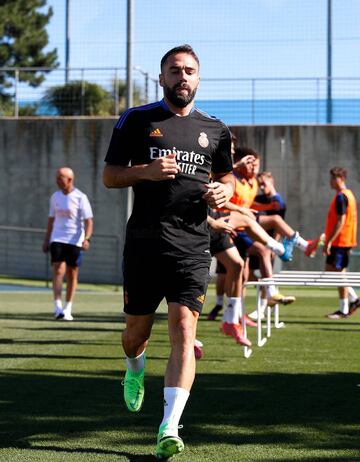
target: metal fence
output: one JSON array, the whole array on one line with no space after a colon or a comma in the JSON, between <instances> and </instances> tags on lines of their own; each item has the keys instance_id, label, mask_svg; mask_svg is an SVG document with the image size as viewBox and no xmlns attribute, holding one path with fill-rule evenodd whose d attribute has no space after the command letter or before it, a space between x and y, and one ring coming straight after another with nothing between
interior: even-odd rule
<instances>
[{"instance_id":1,"label":"metal fence","mask_svg":"<svg viewBox=\"0 0 360 462\"><path fill-rule=\"evenodd\" d=\"M11 86L6 89L0 87L0 116L12 116L16 117L23 116L95 115L117 115L125 109L125 94L126 68L73 68L69 69L61 68L19 68L1 67L0 74L5 75ZM134 81L134 101L138 104L144 104L158 99L158 92L159 88L157 80L149 75L149 73L139 67L134 67L133 71ZM26 84L26 77L29 73L43 78L43 82L35 88ZM89 106L94 105L94 96L89 91L89 84L94 84L104 92L95 94L97 107L89 111ZM49 101L49 92L55 89L62 89L57 95L58 107Z\"/></svg>"},{"instance_id":2,"label":"metal fence","mask_svg":"<svg viewBox=\"0 0 360 462\"><path fill-rule=\"evenodd\" d=\"M49 253L42 253L42 246L45 234L45 229L30 228L9 226L0 226L0 274L8 276L48 281L51 280L51 273ZM79 281L103 284L113 284L116 286L122 284L122 273L121 269L122 255L122 236L116 235L94 234L91 241L91 247L88 252L83 252L81 267L79 273Z\"/></svg>"},{"instance_id":3,"label":"metal fence","mask_svg":"<svg viewBox=\"0 0 360 462\"><path fill-rule=\"evenodd\" d=\"M336 124L360 124L360 78L217 78L203 78L197 96L197 104L199 108L221 119L229 125L254 124L323 124L328 122ZM11 77L12 87L1 93L7 95L7 105L2 104L0 95L0 116L10 116L19 117L23 116L96 115L100 116L117 115L125 109L125 68L89 68L69 69L68 80L69 90L61 92L57 95L57 106L51 103L47 97L51 89L65 87L65 69L23 68L0 68L0 74L5 72ZM134 106L159 100L159 86L157 80L137 66L134 70ZM33 88L23 81L26 73L33 73L44 76L44 80L37 88ZM89 84L95 84L103 89L104 93L96 96L93 100ZM330 86L332 98L328 98Z\"/></svg>"}]
</instances>

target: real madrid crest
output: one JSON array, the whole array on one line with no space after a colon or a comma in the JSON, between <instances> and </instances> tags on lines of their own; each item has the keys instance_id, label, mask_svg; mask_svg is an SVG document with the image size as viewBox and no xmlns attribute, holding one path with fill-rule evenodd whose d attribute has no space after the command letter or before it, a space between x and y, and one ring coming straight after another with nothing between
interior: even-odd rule
<instances>
[{"instance_id":1,"label":"real madrid crest","mask_svg":"<svg viewBox=\"0 0 360 462\"><path fill-rule=\"evenodd\" d=\"M209 143L209 141L206 133L202 132L201 132L199 137L198 140L199 145L204 148L208 147Z\"/></svg>"}]
</instances>

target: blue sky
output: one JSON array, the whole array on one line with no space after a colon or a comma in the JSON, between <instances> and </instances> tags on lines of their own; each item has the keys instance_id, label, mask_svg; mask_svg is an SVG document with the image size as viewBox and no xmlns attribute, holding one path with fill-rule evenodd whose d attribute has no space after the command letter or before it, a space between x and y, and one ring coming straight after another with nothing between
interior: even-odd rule
<instances>
[{"instance_id":1,"label":"blue sky","mask_svg":"<svg viewBox=\"0 0 360 462\"><path fill-rule=\"evenodd\" d=\"M255 92L250 81L235 82L227 79L244 79L325 78L327 70L327 0L133 0L134 9L133 62L157 80L160 59L167 50L180 43L190 43L200 57L202 82L196 99L214 100L253 99L326 99L326 81L257 81ZM126 68L126 0L70 0L70 68ZM359 79L333 83L333 98L360 98L360 0L332 0L333 10L333 77ZM48 0L48 5L53 7L54 14L48 27L50 40L49 49L58 48L59 65L64 67L65 19L65 0ZM101 70L91 74L88 70L85 77L110 89L114 74L109 71ZM50 74L55 83L63 83L64 72L54 72ZM150 89L150 100L155 99L156 82ZM142 87L144 78L138 74L133 76ZM80 79L80 74L73 73L71 79ZM125 80L125 70L118 77Z\"/></svg>"},{"instance_id":2,"label":"blue sky","mask_svg":"<svg viewBox=\"0 0 360 462\"><path fill-rule=\"evenodd\" d=\"M160 58L168 49L177 44L186 42L192 44L200 56L202 78L251 77L324 77L326 73L326 12L327 0L142 0L134 0L134 64L146 70L152 75L157 76ZM71 36L70 63L72 67L125 67L126 35L126 0L70 0L71 22ZM333 75L337 77L360 77L360 0L333 0ZM65 0L47 0L54 9L54 16L49 27L50 46L58 48L60 63L64 65L64 34Z\"/></svg>"}]
</instances>

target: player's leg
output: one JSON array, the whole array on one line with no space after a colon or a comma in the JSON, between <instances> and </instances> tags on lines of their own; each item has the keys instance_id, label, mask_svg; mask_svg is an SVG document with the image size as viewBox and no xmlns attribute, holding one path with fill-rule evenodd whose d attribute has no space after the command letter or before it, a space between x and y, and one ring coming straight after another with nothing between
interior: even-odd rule
<instances>
[{"instance_id":1,"label":"player's leg","mask_svg":"<svg viewBox=\"0 0 360 462\"><path fill-rule=\"evenodd\" d=\"M293 248L295 247L299 249L305 253L305 255L310 256L310 252L308 252L309 245L313 245L313 242L305 239L296 231L279 215L259 215L259 224L266 230L274 230L284 238L283 244L284 244L286 252L285 255L288 253L292 255Z\"/></svg>"},{"instance_id":2,"label":"player's leg","mask_svg":"<svg viewBox=\"0 0 360 462\"><path fill-rule=\"evenodd\" d=\"M237 212L232 212L229 221L230 224L236 229L242 228L245 229L247 234L255 241L260 243L264 245L277 255L284 261L290 261L292 258L292 252L286 250L283 244L279 242L272 238L260 224L255 220L248 217Z\"/></svg>"},{"instance_id":3,"label":"player's leg","mask_svg":"<svg viewBox=\"0 0 360 462\"><path fill-rule=\"evenodd\" d=\"M225 291L226 269L217 258L216 273L216 302L215 306L209 313L207 317L208 320L214 321L221 310L222 310ZM217 232L211 228L210 231L210 250L211 256L215 256L233 245L230 241L229 235L225 233L221 233Z\"/></svg>"},{"instance_id":4,"label":"player's leg","mask_svg":"<svg viewBox=\"0 0 360 462\"><path fill-rule=\"evenodd\" d=\"M254 242L252 246L248 250L249 255L255 255L259 257L260 269L261 276L264 278L271 278L273 275L271 255L271 251L263 245L258 242ZM275 285L272 284L266 287L266 291L268 299L268 305L273 306L278 303L287 304L293 303L295 300L295 296L286 296L280 293Z\"/></svg>"},{"instance_id":5,"label":"player's leg","mask_svg":"<svg viewBox=\"0 0 360 462\"><path fill-rule=\"evenodd\" d=\"M55 242L50 244L50 250L52 266L52 284L54 304L54 315L55 319L61 319L65 316L63 314L62 303L62 287L65 274L66 270L66 266L65 259L63 255L63 244Z\"/></svg>"},{"instance_id":6,"label":"player's leg","mask_svg":"<svg viewBox=\"0 0 360 462\"><path fill-rule=\"evenodd\" d=\"M226 269L226 274L225 289L228 301L227 303L227 307L224 312L221 325L221 330L224 334L232 336L237 343L248 346L252 346L250 340L244 337L243 330L239 320L242 314L242 285L244 262L235 246L233 246L215 255Z\"/></svg>"},{"instance_id":7,"label":"player's leg","mask_svg":"<svg viewBox=\"0 0 360 462\"><path fill-rule=\"evenodd\" d=\"M160 284L163 275L159 272L163 266L161 261L141 253L135 249L126 249L123 266L124 283L123 287L124 307L126 326L122 334L122 344L125 355L126 365L126 374L123 382L124 388L124 398L127 408L132 412L139 412L143 403L145 391L144 384L145 362L146 349L154 320L154 314L163 296Z\"/></svg>"},{"instance_id":8,"label":"player's leg","mask_svg":"<svg viewBox=\"0 0 360 462\"><path fill-rule=\"evenodd\" d=\"M173 261L169 264L165 282L166 286L166 298L168 305L168 325L171 350L165 374L164 389L164 414L159 429L157 441L156 454L159 459L166 459L184 450L184 444L178 433L179 423L191 390L195 375L195 363L194 346L196 335L197 322L202 309L209 279L208 273L211 261L181 260L183 261Z\"/></svg>"},{"instance_id":9,"label":"player's leg","mask_svg":"<svg viewBox=\"0 0 360 462\"><path fill-rule=\"evenodd\" d=\"M65 307L63 311L64 315L64 320L69 321L73 321L72 311L72 307L73 301L77 287L78 281L78 269L80 268L66 265L66 302Z\"/></svg>"},{"instance_id":10,"label":"player's leg","mask_svg":"<svg viewBox=\"0 0 360 462\"><path fill-rule=\"evenodd\" d=\"M330 252L326 259L325 271L330 271L342 273L345 273L349 262L349 249L345 248L337 247L331 247ZM349 314L349 308L348 287L338 287L339 299L339 309L334 312L327 315L328 318L333 319L339 319L346 318Z\"/></svg>"},{"instance_id":11,"label":"player's leg","mask_svg":"<svg viewBox=\"0 0 360 462\"><path fill-rule=\"evenodd\" d=\"M74 245L70 245L64 244L65 259L66 265L66 300L65 307L63 311L64 316L64 320L69 321L73 321L72 311L72 307L78 282L78 276L79 268L81 257L81 248Z\"/></svg>"},{"instance_id":12,"label":"player's leg","mask_svg":"<svg viewBox=\"0 0 360 462\"><path fill-rule=\"evenodd\" d=\"M212 321L216 320L217 315L219 314L223 307L225 290L226 268L222 264L217 261L216 270L216 302L214 307L209 313L206 319Z\"/></svg>"},{"instance_id":13,"label":"player's leg","mask_svg":"<svg viewBox=\"0 0 360 462\"><path fill-rule=\"evenodd\" d=\"M126 326L122 334L122 344L126 357L126 366L127 368L123 384L124 386L124 399L128 409L132 412L139 412L143 403L145 391L144 386L145 360L145 351L149 340L154 319L154 314L142 315L135 315L125 314Z\"/></svg>"}]
</instances>

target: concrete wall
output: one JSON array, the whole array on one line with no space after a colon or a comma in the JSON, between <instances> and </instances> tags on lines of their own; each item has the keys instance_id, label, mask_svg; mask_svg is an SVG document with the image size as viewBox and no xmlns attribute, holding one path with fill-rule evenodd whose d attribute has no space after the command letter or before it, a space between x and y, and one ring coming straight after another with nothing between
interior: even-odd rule
<instances>
[{"instance_id":1,"label":"concrete wall","mask_svg":"<svg viewBox=\"0 0 360 462\"><path fill-rule=\"evenodd\" d=\"M347 184L353 191L357 198L359 207L360 193L360 126L325 126L317 125L311 126L259 126L233 127L232 130L237 137L239 144L254 147L262 156L262 170L271 170L276 180L276 187L287 201L287 210L286 221L303 235L305 239L313 238L321 233L324 229L329 203L334 194L329 185L329 169L334 166L342 166L348 169L348 177ZM286 268L304 270L322 269L325 259L321 256L314 259L308 259L296 251L293 263L286 264ZM360 257L353 256L351 266L352 270L360 270Z\"/></svg>"},{"instance_id":2,"label":"concrete wall","mask_svg":"<svg viewBox=\"0 0 360 462\"><path fill-rule=\"evenodd\" d=\"M96 237L93 241L91 251L85 256L79 279L100 282L121 282L121 252L126 211L126 190L107 190L102 183L103 161L108 145L115 119L73 118L52 118L7 119L0 119L0 225L33 228L46 228L49 197L56 188L54 171L61 166L67 165L74 169L76 186L88 195L94 211ZM329 169L337 164L349 169L348 184L360 199L360 126L249 126L231 128L238 138L239 144L252 146L263 155L263 168L272 171L276 179L279 192L286 198L288 206L287 221L306 238L314 237L322 231L329 202L333 194L329 187ZM42 233L0 230L0 272L24 276L43 277L47 264L41 251ZM297 251L295 260L287 268L310 269L323 267L323 258L311 260L303 258Z\"/></svg>"}]
</instances>

